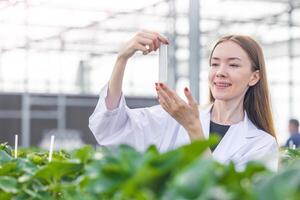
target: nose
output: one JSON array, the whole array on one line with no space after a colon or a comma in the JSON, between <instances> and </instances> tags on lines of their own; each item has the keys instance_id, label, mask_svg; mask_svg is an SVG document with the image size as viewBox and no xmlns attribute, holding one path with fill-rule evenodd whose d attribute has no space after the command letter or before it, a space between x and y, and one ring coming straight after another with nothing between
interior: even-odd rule
<instances>
[{"instance_id":1,"label":"nose","mask_svg":"<svg viewBox=\"0 0 300 200\"><path fill-rule=\"evenodd\" d=\"M215 75L217 76L215 77L226 77L227 75L227 68L225 64L221 64L218 68Z\"/></svg>"}]
</instances>

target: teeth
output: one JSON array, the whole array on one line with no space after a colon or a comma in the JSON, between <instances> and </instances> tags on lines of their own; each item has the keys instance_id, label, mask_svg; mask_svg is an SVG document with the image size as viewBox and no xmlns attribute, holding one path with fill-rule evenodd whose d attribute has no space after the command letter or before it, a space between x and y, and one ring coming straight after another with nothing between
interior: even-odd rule
<instances>
[{"instance_id":1,"label":"teeth","mask_svg":"<svg viewBox=\"0 0 300 200\"><path fill-rule=\"evenodd\" d=\"M215 85L222 87L226 87L230 86L230 84L224 83L215 83Z\"/></svg>"}]
</instances>

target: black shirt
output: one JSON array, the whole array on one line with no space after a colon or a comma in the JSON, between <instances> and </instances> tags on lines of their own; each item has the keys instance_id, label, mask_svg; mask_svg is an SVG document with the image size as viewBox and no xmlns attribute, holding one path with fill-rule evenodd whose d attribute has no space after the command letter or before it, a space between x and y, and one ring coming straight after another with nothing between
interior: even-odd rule
<instances>
[{"instance_id":1,"label":"black shirt","mask_svg":"<svg viewBox=\"0 0 300 200\"><path fill-rule=\"evenodd\" d=\"M210 121L210 129L209 131L210 135L213 134L217 134L220 138L219 143L221 140L224 136L230 127L230 125L224 125L218 124L212 121ZM214 151L218 144L217 144L209 149L211 149L211 151Z\"/></svg>"}]
</instances>

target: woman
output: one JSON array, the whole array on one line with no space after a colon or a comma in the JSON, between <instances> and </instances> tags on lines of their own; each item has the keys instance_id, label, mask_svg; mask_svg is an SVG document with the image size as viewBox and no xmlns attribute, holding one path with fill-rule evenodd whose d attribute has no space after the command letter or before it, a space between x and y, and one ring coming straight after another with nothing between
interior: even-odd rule
<instances>
[{"instance_id":1,"label":"woman","mask_svg":"<svg viewBox=\"0 0 300 200\"><path fill-rule=\"evenodd\" d=\"M168 44L168 39L154 32L146 31L141 31L134 36L120 51L109 83L102 89L97 107L90 118L89 125L99 144L107 146L126 143L143 152L150 144L155 144L160 151L166 151L198 139L208 138L210 133L216 132L222 138L216 148L209 152L213 158L224 164L233 161L238 169L243 169L246 163L252 160L261 160L273 170L277 170L278 162L278 149L270 106L264 58L260 47L252 38L245 36L233 35L221 38L215 45L210 55L209 61L210 67L209 74L210 106L200 111L197 104L188 88L184 88L184 93L187 98L187 103L164 83L156 83L155 85L160 105L148 108L134 109L129 109L122 94L122 83L125 67L128 60L136 51L142 51L144 55L157 50L161 43Z\"/></svg>"}]
</instances>

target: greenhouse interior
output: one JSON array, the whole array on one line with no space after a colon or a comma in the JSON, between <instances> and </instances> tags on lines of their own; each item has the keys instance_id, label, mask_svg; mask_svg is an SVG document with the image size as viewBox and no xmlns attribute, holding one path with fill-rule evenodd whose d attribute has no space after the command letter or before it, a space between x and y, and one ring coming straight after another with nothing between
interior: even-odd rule
<instances>
[{"instance_id":1,"label":"greenhouse interior","mask_svg":"<svg viewBox=\"0 0 300 200\"><path fill-rule=\"evenodd\" d=\"M88 0L82 1L60 0L0 0L0 199L300 199L300 135L299 131L300 109L300 32L300 0L151 0L106 1ZM246 75L258 81L251 85ZM230 62L238 62L240 66L233 68ZM219 137L209 137L214 129ZM233 52L237 57L223 58ZM253 70L244 71L248 64ZM210 112L204 113L211 102ZM197 124L192 123L194 119L201 121ZM219 40L231 35L231 39ZM260 58L260 51L256 44L263 50ZM206 125L206 114L210 117Z\"/></svg>"}]
</instances>

